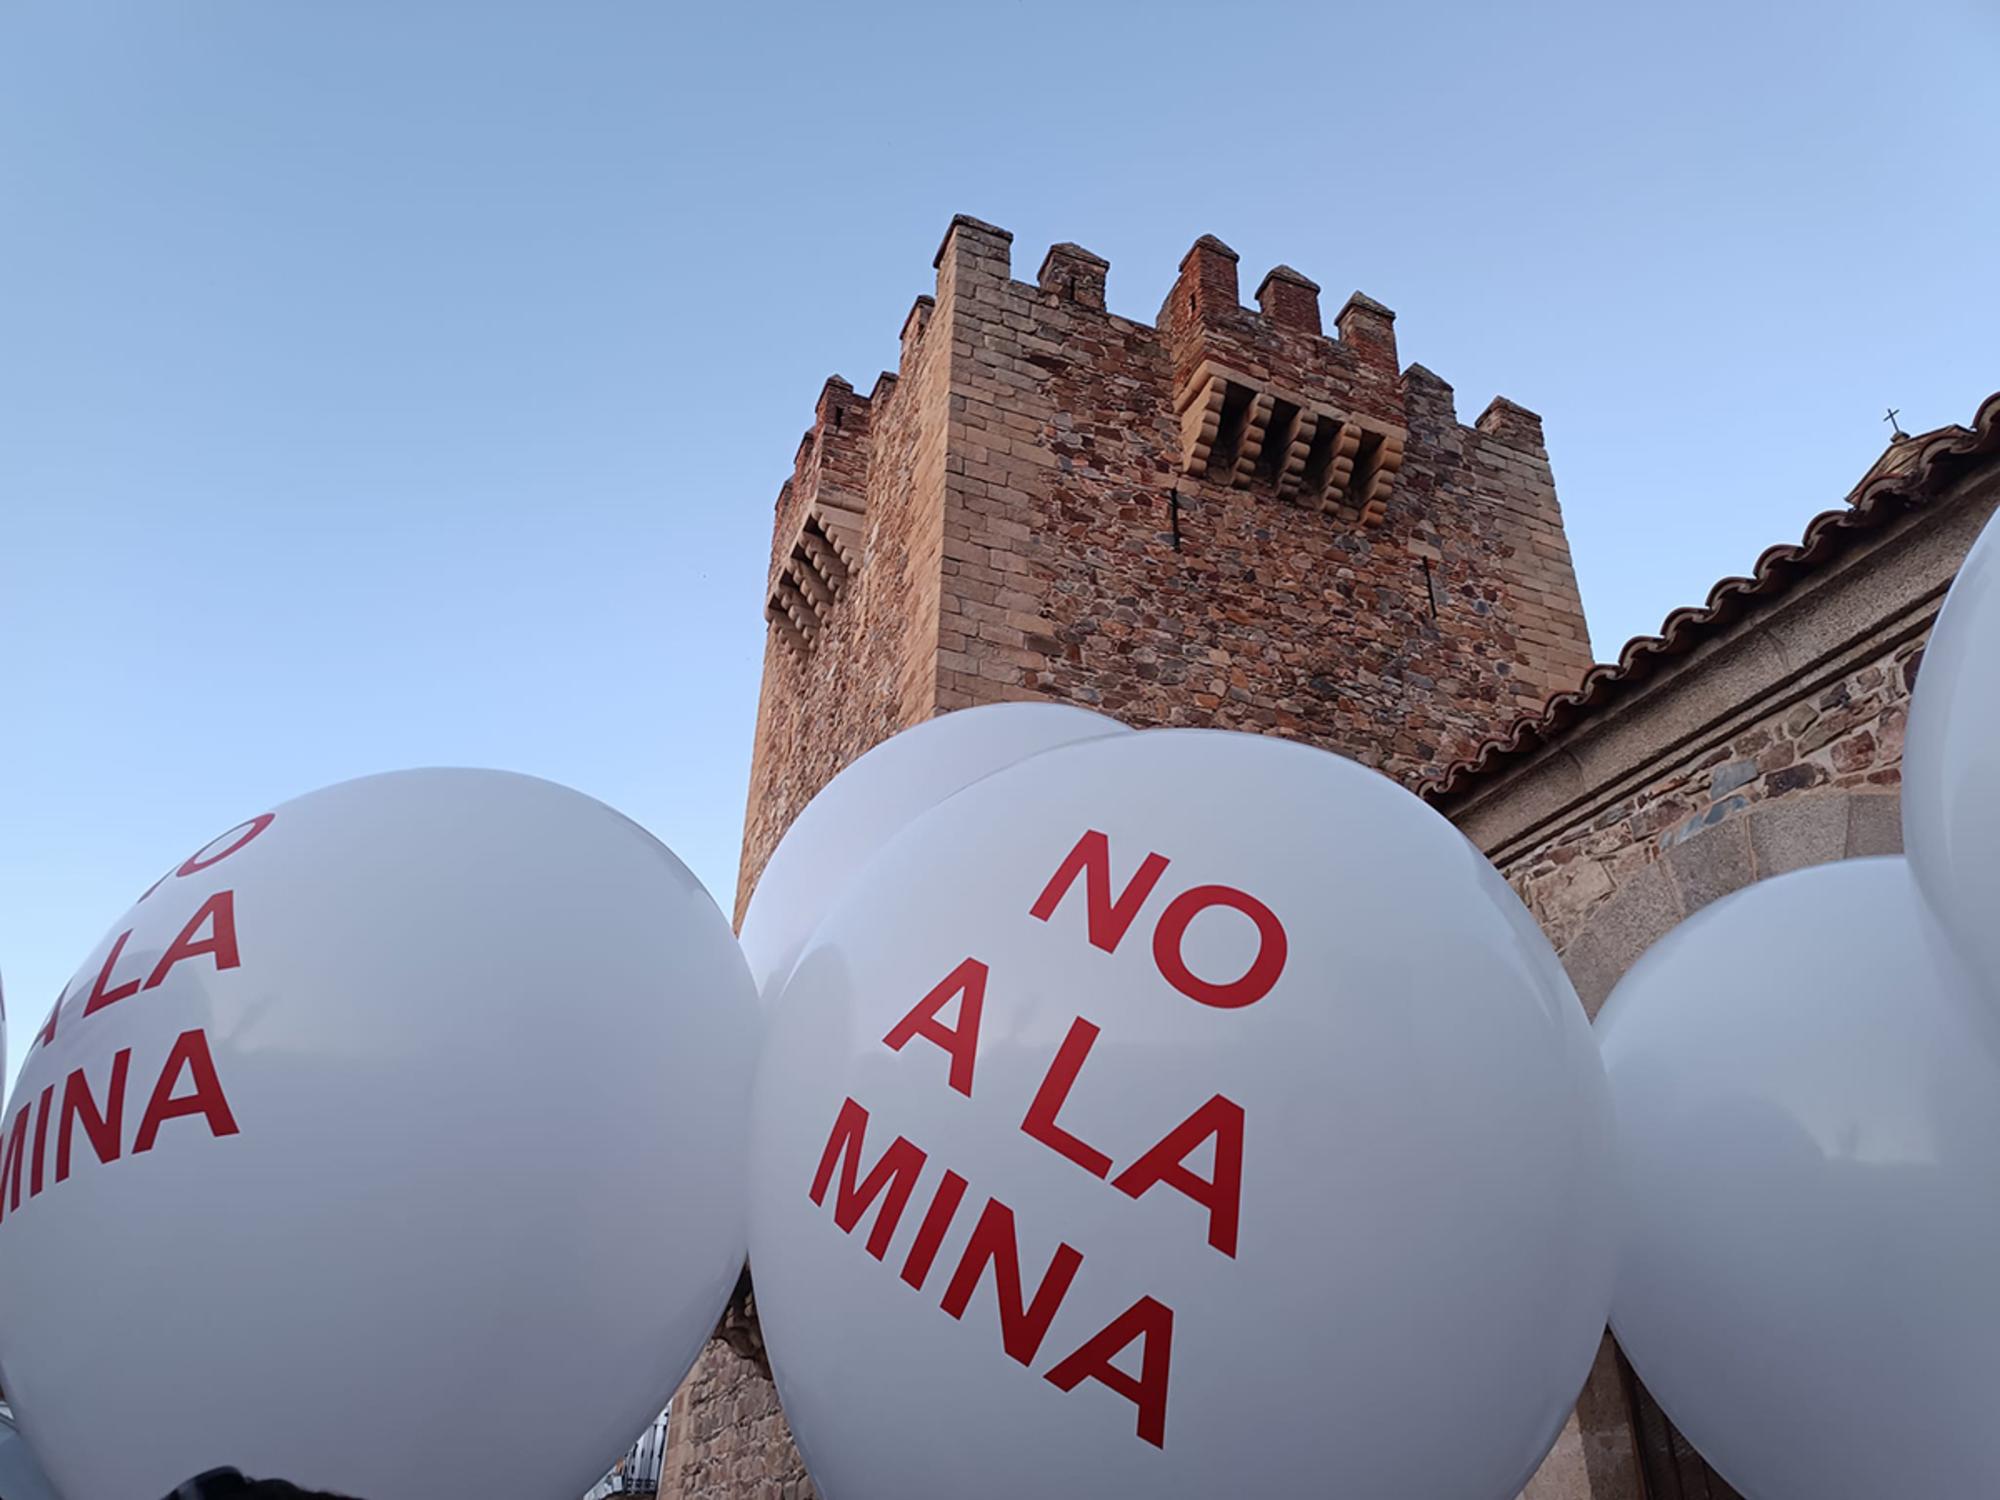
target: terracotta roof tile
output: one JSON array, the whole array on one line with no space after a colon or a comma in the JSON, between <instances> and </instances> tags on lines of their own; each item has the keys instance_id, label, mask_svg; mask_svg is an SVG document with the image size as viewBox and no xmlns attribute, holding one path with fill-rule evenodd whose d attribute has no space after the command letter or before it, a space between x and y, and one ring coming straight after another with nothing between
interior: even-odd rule
<instances>
[{"instance_id":1,"label":"terracotta roof tile","mask_svg":"<svg viewBox=\"0 0 2000 1500\"><path fill-rule=\"evenodd\" d=\"M1800 542L1768 548L1757 560L1751 575L1718 581L1701 607L1678 609L1668 616L1657 635L1636 637L1626 644L1615 663L1594 665L1576 689L1552 695L1544 705L1416 789L1430 801L1449 801L1469 791L1476 783L1564 735L1571 727L1640 687L1664 665L1727 631L1740 617L1784 594L1796 583L1848 549L1857 540L1940 493L1971 465L2000 456L2000 392L1982 401L1970 428L1954 425L1892 443L1840 509L1824 512L1810 521Z\"/></svg>"}]
</instances>

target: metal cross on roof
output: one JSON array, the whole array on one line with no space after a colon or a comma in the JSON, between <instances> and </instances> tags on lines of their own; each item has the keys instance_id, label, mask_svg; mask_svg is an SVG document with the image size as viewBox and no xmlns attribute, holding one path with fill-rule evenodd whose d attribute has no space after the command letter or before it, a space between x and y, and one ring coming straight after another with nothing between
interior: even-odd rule
<instances>
[{"instance_id":1,"label":"metal cross on roof","mask_svg":"<svg viewBox=\"0 0 2000 1500\"><path fill-rule=\"evenodd\" d=\"M1887 414L1884 420L1892 426L1892 440L1899 441L1907 439L1909 435L1901 429L1898 419L1900 414L1899 409L1887 408Z\"/></svg>"}]
</instances>

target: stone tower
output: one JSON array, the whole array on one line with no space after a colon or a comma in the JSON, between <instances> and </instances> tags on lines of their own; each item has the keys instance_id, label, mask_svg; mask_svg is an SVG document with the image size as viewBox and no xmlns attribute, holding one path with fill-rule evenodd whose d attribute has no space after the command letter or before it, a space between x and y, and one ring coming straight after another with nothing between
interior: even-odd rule
<instances>
[{"instance_id":1,"label":"stone tower","mask_svg":"<svg viewBox=\"0 0 2000 1500\"><path fill-rule=\"evenodd\" d=\"M1499 398L1468 428L1457 421L1451 387L1419 364L1399 369L1392 311L1357 292L1323 330L1317 285L1284 265L1261 278L1254 310L1240 304L1237 254L1207 235L1190 249L1154 326L1106 310L1106 261L1073 244L1052 247L1032 284L1011 277L1009 232L960 215L937 252L935 295L919 296L903 328L899 367L863 396L838 377L827 381L778 499L765 615L770 620L737 902L738 919L770 851L797 812L840 768L884 737L944 710L1009 699L1058 699L1105 711L1135 726L1196 725L1274 733L1325 746L1415 785L1580 678L1592 659L1538 416ZM662 1493L693 1500L810 1494L768 1381L755 1365L715 1343L676 1400Z\"/></svg>"}]
</instances>

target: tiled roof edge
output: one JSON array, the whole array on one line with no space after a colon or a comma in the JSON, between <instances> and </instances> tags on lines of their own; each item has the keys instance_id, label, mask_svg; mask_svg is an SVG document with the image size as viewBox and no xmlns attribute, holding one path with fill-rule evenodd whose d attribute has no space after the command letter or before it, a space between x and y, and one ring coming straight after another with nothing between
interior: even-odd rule
<instances>
[{"instance_id":1,"label":"tiled roof edge","mask_svg":"<svg viewBox=\"0 0 2000 1500\"><path fill-rule=\"evenodd\" d=\"M1974 464L2000 455L2000 391L1983 400L1970 427L1950 426L1906 441L1918 446L1914 458L1862 484L1842 508L1821 513L1806 526L1801 542L1770 547L1757 560L1751 576L1724 578L1711 589L1704 605L1672 611L1657 634L1628 640L1615 663L1594 665L1575 689L1552 695L1539 711L1525 716L1416 788L1428 801L1448 802L1468 792L1474 785L1567 732L1574 725L1637 689L1663 665L1725 632L1748 611L1779 596L1848 549L1857 540L1934 498Z\"/></svg>"}]
</instances>

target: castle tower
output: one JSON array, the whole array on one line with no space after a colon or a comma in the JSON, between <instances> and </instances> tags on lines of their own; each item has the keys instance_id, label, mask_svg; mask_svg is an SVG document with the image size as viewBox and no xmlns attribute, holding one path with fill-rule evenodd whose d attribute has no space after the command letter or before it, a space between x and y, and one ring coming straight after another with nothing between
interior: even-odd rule
<instances>
[{"instance_id":1,"label":"castle tower","mask_svg":"<svg viewBox=\"0 0 2000 1500\"><path fill-rule=\"evenodd\" d=\"M936 293L918 298L903 328L900 366L863 397L839 377L827 381L778 502L766 607L769 627L737 900L738 919L765 861L792 817L843 766L889 734L945 710L1009 699L1056 699L1096 708L1135 726L1217 726L1289 736L1350 756L1414 785L1581 678L1591 654L1538 417L1499 398L1468 428L1457 421L1451 387L1418 364L1399 369L1392 311L1356 292L1323 330L1318 285L1283 265L1261 278L1254 310L1240 304L1237 254L1207 235L1190 249L1153 327L1106 310L1107 262L1074 244L1051 248L1033 284L1011 277L1009 232L964 216L954 218L936 258ZM713 1345L677 1399L662 1493L692 1500L757 1493L809 1494L767 1379L726 1347Z\"/></svg>"},{"instance_id":2,"label":"castle tower","mask_svg":"<svg viewBox=\"0 0 2000 1500\"><path fill-rule=\"evenodd\" d=\"M737 911L788 821L841 766L887 735L940 711L997 700L1049 697L1099 708L1135 725L1204 725L1277 733L1321 744L1414 783L1579 678L1591 663L1584 622L1538 417L1497 398L1470 428L1457 422L1450 386L1418 364L1399 371L1392 311L1356 292L1323 333L1318 286L1284 265L1261 279L1255 311L1239 304L1237 254L1206 235L1187 254L1155 327L1105 310L1107 262L1072 244L1051 248L1033 285L1010 276L1010 233L961 215L937 252L935 296L919 296L903 328L900 366L863 397L838 376L827 381L778 500L766 612L770 622Z\"/></svg>"}]
</instances>

